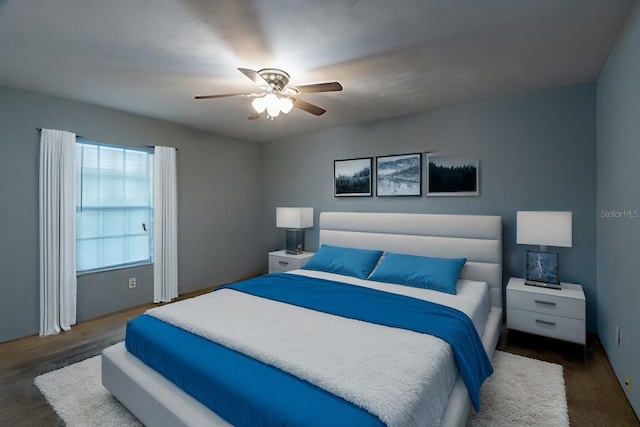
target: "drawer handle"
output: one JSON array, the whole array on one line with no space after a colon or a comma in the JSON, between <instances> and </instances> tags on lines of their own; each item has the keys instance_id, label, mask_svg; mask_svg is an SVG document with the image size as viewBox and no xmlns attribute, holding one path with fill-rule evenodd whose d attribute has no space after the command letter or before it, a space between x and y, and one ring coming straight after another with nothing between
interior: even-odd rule
<instances>
[{"instance_id":1,"label":"drawer handle","mask_svg":"<svg viewBox=\"0 0 640 427\"><path fill-rule=\"evenodd\" d=\"M543 320L536 319L535 322L542 325L555 327L556 325L556 323L555 322L551 322Z\"/></svg>"},{"instance_id":2,"label":"drawer handle","mask_svg":"<svg viewBox=\"0 0 640 427\"><path fill-rule=\"evenodd\" d=\"M286 261L279 261L279 263L278 261L279 265L287 265L290 263Z\"/></svg>"},{"instance_id":3,"label":"drawer handle","mask_svg":"<svg viewBox=\"0 0 640 427\"><path fill-rule=\"evenodd\" d=\"M556 303L554 302L545 301L541 300L535 300L535 303L538 304L546 305L555 307L556 305Z\"/></svg>"}]
</instances>

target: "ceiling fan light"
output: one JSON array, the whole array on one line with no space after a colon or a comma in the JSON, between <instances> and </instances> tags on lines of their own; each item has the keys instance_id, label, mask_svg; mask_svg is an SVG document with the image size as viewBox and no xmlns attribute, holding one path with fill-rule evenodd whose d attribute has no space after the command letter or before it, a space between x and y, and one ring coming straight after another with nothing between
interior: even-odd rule
<instances>
[{"instance_id":1,"label":"ceiling fan light","mask_svg":"<svg viewBox=\"0 0 640 427\"><path fill-rule=\"evenodd\" d=\"M268 115L272 117L277 117L280 112L280 102L278 96L273 93L268 93L264 98Z\"/></svg>"},{"instance_id":2,"label":"ceiling fan light","mask_svg":"<svg viewBox=\"0 0 640 427\"><path fill-rule=\"evenodd\" d=\"M291 110L293 106L293 102L291 98L287 97L283 97L279 99L279 107L282 113L286 114L291 111Z\"/></svg>"},{"instance_id":3,"label":"ceiling fan light","mask_svg":"<svg viewBox=\"0 0 640 427\"><path fill-rule=\"evenodd\" d=\"M279 99L276 94L272 93L269 93L265 95L264 98L267 108L270 106L274 105L278 105L278 101Z\"/></svg>"},{"instance_id":4,"label":"ceiling fan light","mask_svg":"<svg viewBox=\"0 0 640 427\"><path fill-rule=\"evenodd\" d=\"M271 117L277 117L280 113L280 109L278 105L279 104L271 104L267 106L267 114Z\"/></svg>"},{"instance_id":5,"label":"ceiling fan light","mask_svg":"<svg viewBox=\"0 0 640 427\"><path fill-rule=\"evenodd\" d=\"M260 98L255 98L252 102L252 106L256 112L262 114L260 113L264 112L267 106L266 102L265 97L258 97Z\"/></svg>"}]
</instances>

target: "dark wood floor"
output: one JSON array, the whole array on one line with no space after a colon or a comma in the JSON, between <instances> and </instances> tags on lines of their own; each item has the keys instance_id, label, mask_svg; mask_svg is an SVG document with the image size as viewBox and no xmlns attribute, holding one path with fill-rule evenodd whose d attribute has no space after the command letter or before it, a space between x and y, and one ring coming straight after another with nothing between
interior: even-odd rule
<instances>
[{"instance_id":1,"label":"dark wood floor","mask_svg":"<svg viewBox=\"0 0 640 427\"><path fill-rule=\"evenodd\" d=\"M43 373L72 364L98 354L109 345L122 341L127 320L145 311L150 305L121 312L74 326L70 331L54 336L42 337L34 336L0 344L0 426L64 426L62 422L33 383L34 378Z\"/></svg>"},{"instance_id":2,"label":"dark wood floor","mask_svg":"<svg viewBox=\"0 0 640 427\"><path fill-rule=\"evenodd\" d=\"M146 305L73 326L72 331L49 337L29 337L0 345L0 425L23 426L63 426L62 422L48 404L33 383L33 379L41 374L85 359L100 353L102 349L123 339L126 321L153 306ZM582 347L520 333L503 331L498 349L563 365L566 385L571 426L639 426L640 424L615 377L597 336L589 336L585 362Z\"/></svg>"}]
</instances>

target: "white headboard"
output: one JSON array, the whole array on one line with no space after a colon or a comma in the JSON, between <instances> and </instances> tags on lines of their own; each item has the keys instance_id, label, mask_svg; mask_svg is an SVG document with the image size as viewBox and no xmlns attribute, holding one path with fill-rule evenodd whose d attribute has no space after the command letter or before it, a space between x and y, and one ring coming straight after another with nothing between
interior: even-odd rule
<instances>
[{"instance_id":1,"label":"white headboard","mask_svg":"<svg viewBox=\"0 0 640 427\"><path fill-rule=\"evenodd\" d=\"M502 307L502 236L501 216L467 215L416 214L379 213L339 212L321 212L320 217L320 228L319 243L332 245L365 249L376 249L392 252L424 256L449 257L464 257L468 259L459 277L466 279L486 282L490 285L492 306Z\"/></svg>"}]
</instances>

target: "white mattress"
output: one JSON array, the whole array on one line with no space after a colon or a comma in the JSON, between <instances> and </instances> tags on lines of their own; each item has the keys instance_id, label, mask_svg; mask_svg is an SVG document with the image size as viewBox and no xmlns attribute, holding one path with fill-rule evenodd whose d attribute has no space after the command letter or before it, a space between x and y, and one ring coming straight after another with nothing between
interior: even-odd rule
<instances>
[{"instance_id":1,"label":"white mattress","mask_svg":"<svg viewBox=\"0 0 640 427\"><path fill-rule=\"evenodd\" d=\"M361 286L429 301L455 308L464 313L473 321L479 336L483 335L485 326L490 308L490 293L488 283L462 279L457 280L457 294L453 295L433 290L393 284L360 279L354 277L312 270L297 269L287 273L348 283Z\"/></svg>"},{"instance_id":2,"label":"white mattress","mask_svg":"<svg viewBox=\"0 0 640 427\"><path fill-rule=\"evenodd\" d=\"M369 410L390 425L408 426L419 425L426 421L430 424L438 424L458 373L450 346L436 337L317 312L228 290L220 291L149 310L148 314L285 370ZM340 275L307 270L297 270L290 273L345 282L449 305L462 311L470 317L481 335L489 309L489 292L486 283L461 280L458 285L458 295L451 295L429 290L362 280ZM398 349L402 349L403 357L398 360ZM375 377L370 372L379 372Z\"/></svg>"}]
</instances>

